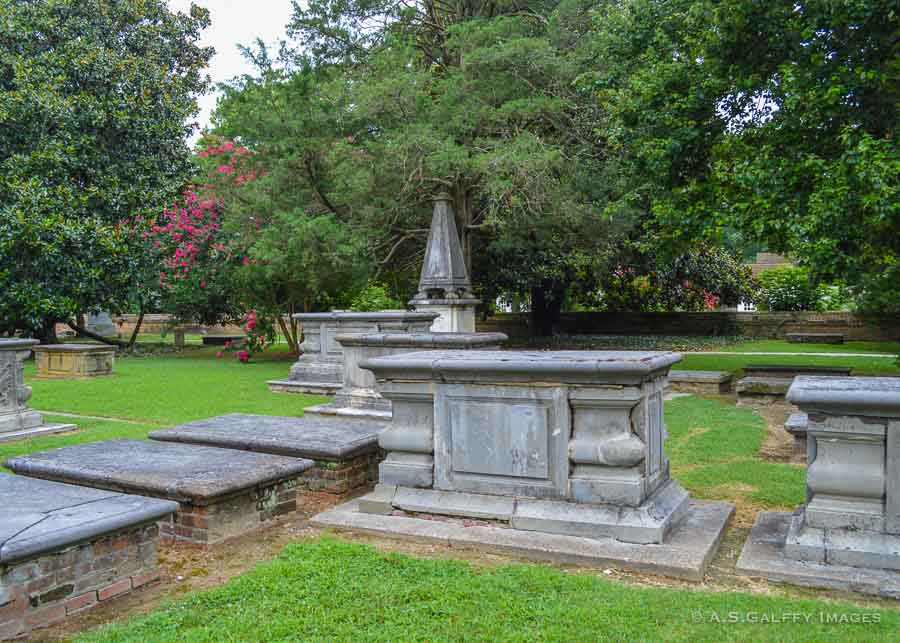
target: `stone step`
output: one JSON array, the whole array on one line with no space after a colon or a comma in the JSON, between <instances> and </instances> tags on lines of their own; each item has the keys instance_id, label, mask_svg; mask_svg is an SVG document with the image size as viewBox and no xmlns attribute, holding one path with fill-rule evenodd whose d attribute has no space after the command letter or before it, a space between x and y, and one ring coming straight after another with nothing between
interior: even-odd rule
<instances>
[{"instance_id":1,"label":"stone step","mask_svg":"<svg viewBox=\"0 0 900 643\"><path fill-rule=\"evenodd\" d=\"M732 392L732 376L730 372L722 371L670 370L668 377L668 383L671 389L678 392L708 394L722 394Z\"/></svg>"},{"instance_id":2,"label":"stone step","mask_svg":"<svg viewBox=\"0 0 900 643\"><path fill-rule=\"evenodd\" d=\"M265 521L296 511L298 478L315 464L311 460L203 446L150 441L117 439L71 446L12 458L4 464L16 473L32 477L174 501L179 504L178 511L170 521L160 524L165 539L205 547L252 530Z\"/></svg>"}]
</instances>

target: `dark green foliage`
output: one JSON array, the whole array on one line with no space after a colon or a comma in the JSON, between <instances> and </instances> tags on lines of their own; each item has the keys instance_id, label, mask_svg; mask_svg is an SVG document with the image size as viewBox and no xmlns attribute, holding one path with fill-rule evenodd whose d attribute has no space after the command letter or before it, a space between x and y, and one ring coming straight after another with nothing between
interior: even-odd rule
<instances>
[{"instance_id":1,"label":"dark green foliage","mask_svg":"<svg viewBox=\"0 0 900 643\"><path fill-rule=\"evenodd\" d=\"M791 267L777 267L763 271L758 278L761 286L757 301L760 310L779 311L798 311L819 310L822 306L825 293L824 289L811 281L809 271L803 268Z\"/></svg>"},{"instance_id":2,"label":"dark green foliage","mask_svg":"<svg viewBox=\"0 0 900 643\"><path fill-rule=\"evenodd\" d=\"M209 23L207 11L196 8L188 15L170 13L164 0L0 0L0 293L0 330L22 329L42 333L56 320L69 320L77 313L100 307L116 309L128 302L141 270L142 254L130 248L142 240L128 232L128 222L165 205L182 187L191 170L185 139L188 118L196 112L195 96L206 87L202 71L212 52L197 45L200 30Z\"/></svg>"}]
</instances>

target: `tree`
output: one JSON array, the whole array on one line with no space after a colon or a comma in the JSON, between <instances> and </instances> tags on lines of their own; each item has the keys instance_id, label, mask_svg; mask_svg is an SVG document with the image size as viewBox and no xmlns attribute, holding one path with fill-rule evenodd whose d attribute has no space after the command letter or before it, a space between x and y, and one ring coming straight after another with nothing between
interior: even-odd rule
<instances>
[{"instance_id":1,"label":"tree","mask_svg":"<svg viewBox=\"0 0 900 643\"><path fill-rule=\"evenodd\" d=\"M26 330L48 341L55 341L54 325L59 321L72 322L79 312L101 308L116 310L135 300L134 287L145 270L142 235L131 234L128 223L136 217L150 217L179 193L193 170L185 140L191 128L187 121L197 110L195 97L207 87L202 71L213 51L198 45L201 30L209 24L208 12L193 5L189 15L169 11L164 0L0 0L0 293L0 330Z\"/></svg>"},{"instance_id":2,"label":"tree","mask_svg":"<svg viewBox=\"0 0 900 643\"><path fill-rule=\"evenodd\" d=\"M589 45L601 59L620 61L617 67L602 67L581 79L596 95L602 116L597 132L610 134L632 177L626 194L630 203L644 202L652 215L646 222L647 231L676 246L699 235L715 240L731 228L777 252L786 252L810 269L813 280L847 280L865 307L888 312L900 312L900 199L900 151L895 141L898 115L898 11L891 0L804 0L797 2L632 0L597 14Z\"/></svg>"}]
</instances>

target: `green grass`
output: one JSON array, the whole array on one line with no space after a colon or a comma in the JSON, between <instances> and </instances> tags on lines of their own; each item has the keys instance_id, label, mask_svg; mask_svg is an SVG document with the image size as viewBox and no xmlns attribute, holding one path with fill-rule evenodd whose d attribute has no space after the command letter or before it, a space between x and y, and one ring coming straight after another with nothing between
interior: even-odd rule
<instances>
[{"instance_id":1,"label":"green grass","mask_svg":"<svg viewBox=\"0 0 900 643\"><path fill-rule=\"evenodd\" d=\"M216 589L197 592L152 613L127 622L109 625L74 639L86 642L365 640L502 640L506 641L765 640L889 640L900 629L900 612L869 609L848 604L735 592L723 593L692 589L627 586L591 573L571 573L545 566L516 564L488 568L458 561L426 559L377 552L374 548L327 537L290 545L276 558ZM786 614L809 615L811 622L768 626L745 621L766 616L781 618ZM829 625L821 622L821 613L849 616L880 621L873 625ZM745 622L723 623L732 613Z\"/></svg>"},{"instance_id":2,"label":"green grass","mask_svg":"<svg viewBox=\"0 0 900 643\"><path fill-rule=\"evenodd\" d=\"M672 473L694 497L735 501L742 499L767 508L780 508L791 509L804 501L806 472L803 466L762 460L757 455L766 433L765 423L755 411L720 400L694 397L683 397L666 402L665 416L670 435L666 445L670 460Z\"/></svg>"},{"instance_id":3,"label":"green grass","mask_svg":"<svg viewBox=\"0 0 900 643\"><path fill-rule=\"evenodd\" d=\"M900 375L900 366L894 358L862 357L797 356L785 355L711 355L700 353L685 353L682 360L673 368L688 370L716 370L729 371L737 375L745 365L761 364L772 365L847 366L853 368L853 375Z\"/></svg>"},{"instance_id":4,"label":"green grass","mask_svg":"<svg viewBox=\"0 0 900 643\"><path fill-rule=\"evenodd\" d=\"M756 339L737 342L715 349L728 352L759 352L834 353L874 353L895 355L900 354L900 342L880 341L853 341L842 344L823 344L791 343L785 340Z\"/></svg>"},{"instance_id":5,"label":"green grass","mask_svg":"<svg viewBox=\"0 0 900 643\"><path fill-rule=\"evenodd\" d=\"M232 412L300 416L304 407L327 399L315 396L271 393L267 390L266 380L287 378L292 361L282 352L241 365L230 355L220 359L215 357L216 349L192 349L182 353L116 359L114 376L80 380L39 380L32 377L34 370L33 364L26 365L26 378L33 389L31 406L38 409L134 420L155 425L170 425Z\"/></svg>"}]
</instances>

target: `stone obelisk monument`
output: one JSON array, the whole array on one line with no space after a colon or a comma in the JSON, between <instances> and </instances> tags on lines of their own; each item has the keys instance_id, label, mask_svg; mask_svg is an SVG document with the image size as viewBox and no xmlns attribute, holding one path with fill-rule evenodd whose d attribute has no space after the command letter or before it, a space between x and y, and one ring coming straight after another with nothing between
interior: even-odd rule
<instances>
[{"instance_id":1,"label":"stone obelisk monument","mask_svg":"<svg viewBox=\"0 0 900 643\"><path fill-rule=\"evenodd\" d=\"M434 208L420 280L418 292L409 304L418 311L440 313L430 329L436 332L475 332L475 308L480 302L471 291L471 284L462 251L453 209L448 194L439 194L435 199Z\"/></svg>"}]
</instances>

